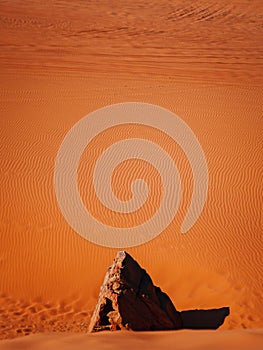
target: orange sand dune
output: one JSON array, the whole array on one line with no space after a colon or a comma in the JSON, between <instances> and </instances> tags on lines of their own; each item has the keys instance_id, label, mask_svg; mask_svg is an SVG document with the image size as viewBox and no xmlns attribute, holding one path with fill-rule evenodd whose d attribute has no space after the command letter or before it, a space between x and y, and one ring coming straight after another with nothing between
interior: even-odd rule
<instances>
[{"instance_id":1,"label":"orange sand dune","mask_svg":"<svg viewBox=\"0 0 263 350\"><path fill-rule=\"evenodd\" d=\"M0 103L0 174L0 339L47 331L64 331L85 332L103 279L106 267L111 264L117 250L96 245L82 238L68 225L60 211L54 192L54 166L57 153L63 139L72 126L88 113L110 104L133 101L145 102L161 106L180 116L194 132L203 148L207 161L209 173L209 187L207 200L201 216L193 228L185 235L180 234L180 228L191 199L193 180L187 159L177 143L158 131L145 127L137 128L129 126L119 127L95 138L82 156L78 170L79 190L86 205L98 220L117 227L138 224L148 219L158 207L163 190L156 171L150 167L144 169L153 194L143 212L122 216L103 209L92 191L92 163L109 143L121 138L133 137L148 138L159 143L171 155L179 170L183 187L183 198L176 216L170 225L155 239L145 244L127 250L149 273L156 284L169 294L178 310L230 306L231 312L220 332L202 332L189 337L187 332L178 333L178 341L186 342L189 349L198 342L200 348L210 348L210 336L219 344L237 342L242 345L262 341L260 333L239 330L243 328L263 328L263 283L262 274L263 258L262 221L262 148L263 144L262 123L262 1L235 0L231 1L151 1L151 5L143 0L102 2L58 0L38 1L0 1L0 19L1 39L0 62L1 72ZM60 343L99 344L111 337L118 343L126 342L126 336L134 347L148 342L161 348L177 338L175 333L145 335L122 334L114 335L106 333L93 336L63 336ZM112 185L117 197L123 200L129 199L131 181L145 164L138 160L120 165L113 174ZM50 342L56 345L60 336L56 337L38 335L32 338L32 344L22 338L21 345L40 349ZM0 344L15 349L20 339Z\"/></svg>"},{"instance_id":2,"label":"orange sand dune","mask_svg":"<svg viewBox=\"0 0 263 350\"><path fill-rule=\"evenodd\" d=\"M125 349L169 349L197 350L210 349L220 350L223 349L234 350L238 349L243 350L249 349L258 350L262 350L262 341L263 333L262 329L255 329L251 330L215 331L186 331L152 332L128 333L130 332L104 333L100 333L95 335L89 334L76 335L72 334L41 334L13 340L6 340L0 343L0 349L10 350L19 349L33 350L52 349L57 349L60 345L62 349L68 350L92 348L93 350L113 349L125 346Z\"/></svg>"}]
</instances>

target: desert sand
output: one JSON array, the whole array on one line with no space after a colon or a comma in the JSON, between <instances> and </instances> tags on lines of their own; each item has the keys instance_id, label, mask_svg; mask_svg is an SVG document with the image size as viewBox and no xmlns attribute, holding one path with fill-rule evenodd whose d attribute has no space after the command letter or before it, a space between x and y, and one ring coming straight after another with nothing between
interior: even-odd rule
<instances>
[{"instance_id":1,"label":"desert sand","mask_svg":"<svg viewBox=\"0 0 263 350\"><path fill-rule=\"evenodd\" d=\"M175 349L194 350L213 349L218 350L225 349L232 350L236 349L245 350L247 349L262 350L262 331L254 330L210 331L184 331L151 332L133 333L127 331L119 332L109 332L94 334L81 334L81 335L61 333L53 334L35 334L30 337L19 338L6 341L0 343L0 349L11 350L16 349L37 350L48 349L57 349L59 348L67 350L78 349L111 349L125 346L127 350L136 349Z\"/></svg>"},{"instance_id":2,"label":"desert sand","mask_svg":"<svg viewBox=\"0 0 263 350\"><path fill-rule=\"evenodd\" d=\"M174 348L174 344L186 349L258 348L262 342L263 306L262 170L262 33L262 0L207 1L141 1L80 1L58 0L36 1L1 1L0 100L0 173L0 331L0 349L88 348L101 349L123 343L128 348ZM85 334L107 268L112 262L118 250L93 244L73 231L61 214L54 192L54 163L62 140L73 125L89 113L107 105L131 101L151 103L168 109L182 118L193 130L204 150L209 170L209 185L207 201L199 219L187 234L180 234L180 227L189 204L193 187L193 180L186 157L177 144L162 133L146 127L124 126L97 136L85 151L78 168L79 190L85 204L97 219L115 227L136 224L148 219L158 207L160 197L152 196L144 211L136 214L118 215L103 209L90 187L92 164L108 145L121 138L132 137L150 138L167 150L177 165L183 186L183 198L174 220L157 238L145 244L128 249L129 253L145 268L152 278L170 297L179 311L198 308L205 309L229 306L232 311L219 331L190 331L147 333L113 333ZM139 160L121 165L114 174L112 185L117 196L124 201L130 198L129 180L144 164ZM158 175L150 168L148 180L156 179L151 186L159 185ZM130 175L124 178L123 171Z\"/></svg>"}]
</instances>

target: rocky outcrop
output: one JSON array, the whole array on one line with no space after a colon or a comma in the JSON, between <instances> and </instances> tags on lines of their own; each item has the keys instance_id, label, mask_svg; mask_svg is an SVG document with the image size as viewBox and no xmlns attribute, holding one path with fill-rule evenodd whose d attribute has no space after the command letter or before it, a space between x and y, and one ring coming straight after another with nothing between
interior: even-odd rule
<instances>
[{"instance_id":1,"label":"rocky outcrop","mask_svg":"<svg viewBox=\"0 0 263 350\"><path fill-rule=\"evenodd\" d=\"M125 328L138 331L157 330L173 330L182 328L182 319L180 313L175 308L168 295L161 291L159 287L154 286L150 277L128 253L124 251L119 251L112 266L110 266L106 274L100 293L99 298L91 319L89 327L89 332L107 329L113 330Z\"/></svg>"},{"instance_id":2,"label":"rocky outcrop","mask_svg":"<svg viewBox=\"0 0 263 350\"><path fill-rule=\"evenodd\" d=\"M128 253L124 251L119 251L112 266L110 266L106 274L95 309L92 316L89 327L89 331L99 331L105 329L115 330L125 328L137 331L158 330L195 329L217 329L223 324L225 319L230 313L229 307L223 307L218 309L202 310L187 310L179 312L175 308L168 295L161 291L159 287L154 286L150 277Z\"/></svg>"}]
</instances>

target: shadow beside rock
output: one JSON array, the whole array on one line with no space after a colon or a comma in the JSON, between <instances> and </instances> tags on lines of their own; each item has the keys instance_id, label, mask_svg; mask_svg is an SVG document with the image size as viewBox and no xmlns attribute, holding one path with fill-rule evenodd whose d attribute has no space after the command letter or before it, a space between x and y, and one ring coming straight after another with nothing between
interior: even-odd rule
<instances>
[{"instance_id":1,"label":"shadow beside rock","mask_svg":"<svg viewBox=\"0 0 263 350\"><path fill-rule=\"evenodd\" d=\"M202 310L189 310L183 311L180 313L182 318L182 328L187 329L216 329L220 327L224 322L225 318L230 314L230 310L229 307L223 307L218 309Z\"/></svg>"}]
</instances>

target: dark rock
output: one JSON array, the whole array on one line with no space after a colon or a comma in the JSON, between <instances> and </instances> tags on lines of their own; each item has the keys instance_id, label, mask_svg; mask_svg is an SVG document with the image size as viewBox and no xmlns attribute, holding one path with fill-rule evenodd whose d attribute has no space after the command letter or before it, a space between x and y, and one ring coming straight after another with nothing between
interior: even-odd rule
<instances>
[{"instance_id":1,"label":"dark rock","mask_svg":"<svg viewBox=\"0 0 263 350\"><path fill-rule=\"evenodd\" d=\"M92 316L89 327L89 332L107 329L115 330L125 328L137 331L158 330L197 329L216 329L224 323L225 318L230 312L229 307L223 307L218 309L202 310L187 310L180 312L176 310L168 295L161 291L159 287L154 286L150 277L128 253L120 251L117 255L112 266L110 266L106 274L95 309Z\"/></svg>"},{"instance_id":2,"label":"dark rock","mask_svg":"<svg viewBox=\"0 0 263 350\"><path fill-rule=\"evenodd\" d=\"M128 253L120 250L117 255L112 266L110 266L106 274L100 293L99 298L91 319L89 327L89 332L107 329L113 330L125 328L138 331L155 330L173 330L182 328L182 319L180 313L175 308L168 295L161 291L159 287L154 286L150 277Z\"/></svg>"}]
</instances>

